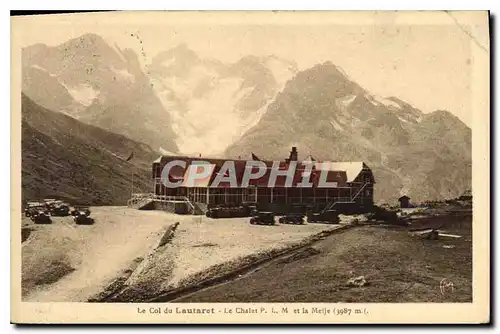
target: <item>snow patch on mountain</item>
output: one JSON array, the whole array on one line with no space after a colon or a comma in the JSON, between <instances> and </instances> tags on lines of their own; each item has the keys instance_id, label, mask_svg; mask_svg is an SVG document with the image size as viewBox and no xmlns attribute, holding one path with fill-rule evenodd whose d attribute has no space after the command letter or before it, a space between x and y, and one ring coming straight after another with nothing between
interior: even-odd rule
<instances>
[{"instance_id":1,"label":"snow patch on mountain","mask_svg":"<svg viewBox=\"0 0 500 334\"><path fill-rule=\"evenodd\" d=\"M112 66L110 68L112 72L116 74L118 78L124 81L129 81L127 82L135 83L135 76L125 69L118 69Z\"/></svg>"},{"instance_id":2,"label":"snow patch on mountain","mask_svg":"<svg viewBox=\"0 0 500 334\"><path fill-rule=\"evenodd\" d=\"M165 59L161 62L161 66L168 67L175 63L177 58L174 56L170 57L172 58Z\"/></svg>"},{"instance_id":3,"label":"snow patch on mountain","mask_svg":"<svg viewBox=\"0 0 500 334\"><path fill-rule=\"evenodd\" d=\"M390 108L391 107L399 109L403 108L401 106L401 105L394 101L390 99L389 99L374 95L373 98L378 103Z\"/></svg>"},{"instance_id":4,"label":"snow patch on mountain","mask_svg":"<svg viewBox=\"0 0 500 334\"><path fill-rule=\"evenodd\" d=\"M47 69L40 66L36 64L32 65L31 64L31 68L34 68L38 70L42 71L46 73L50 76L52 77L56 77L58 75L53 73L52 73L48 70Z\"/></svg>"},{"instance_id":5,"label":"snow patch on mountain","mask_svg":"<svg viewBox=\"0 0 500 334\"><path fill-rule=\"evenodd\" d=\"M207 89L215 85L218 75L214 70L200 66L197 66L192 68L188 76L184 77L173 76L165 77L157 77L153 78L153 86L157 93L163 96L162 102L168 105L170 101L169 97L174 94L176 99L187 100L191 99L199 86L202 82L207 83Z\"/></svg>"},{"instance_id":6,"label":"snow patch on mountain","mask_svg":"<svg viewBox=\"0 0 500 334\"><path fill-rule=\"evenodd\" d=\"M343 107L346 108L355 100L356 96L357 95L346 95L346 96L336 99L336 103L339 107Z\"/></svg>"},{"instance_id":7,"label":"snow patch on mountain","mask_svg":"<svg viewBox=\"0 0 500 334\"><path fill-rule=\"evenodd\" d=\"M91 105L94 99L99 96L99 91L96 90L91 86L87 84L81 84L77 86L73 87L68 86L63 84L63 85L67 90L73 98L76 101L82 105L87 107Z\"/></svg>"},{"instance_id":8,"label":"snow patch on mountain","mask_svg":"<svg viewBox=\"0 0 500 334\"><path fill-rule=\"evenodd\" d=\"M177 143L180 151L187 154L200 153L198 152L213 153L224 149L233 142L235 136L240 134L240 129L243 122L236 112L233 112L234 107L241 97L250 92L251 87L243 90L239 90L242 80L232 78L230 79L222 79L218 81L217 89L211 90L201 98L197 99L190 99L185 102L180 109L175 100L168 99L163 98L162 101L170 112L173 118L174 130L177 136ZM174 91L176 96L181 94L181 98L191 95L191 92L183 91L180 87L186 88L190 83L183 82L176 85ZM161 94L164 98L167 95Z\"/></svg>"},{"instance_id":9,"label":"snow patch on mountain","mask_svg":"<svg viewBox=\"0 0 500 334\"><path fill-rule=\"evenodd\" d=\"M123 53L119 46L115 43L108 43L120 58L123 62L127 62L127 60L123 54Z\"/></svg>"}]
</instances>

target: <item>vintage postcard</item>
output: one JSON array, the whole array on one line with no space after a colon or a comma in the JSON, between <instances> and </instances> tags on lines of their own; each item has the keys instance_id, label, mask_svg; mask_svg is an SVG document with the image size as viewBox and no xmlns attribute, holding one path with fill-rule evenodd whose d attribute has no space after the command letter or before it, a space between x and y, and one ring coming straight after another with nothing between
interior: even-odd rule
<instances>
[{"instance_id":1,"label":"vintage postcard","mask_svg":"<svg viewBox=\"0 0 500 334\"><path fill-rule=\"evenodd\" d=\"M118 12L12 16L12 114L11 322L16 323L375 323L488 323L490 319L490 182L489 158L490 72L489 13L485 11L398 11L210 12L125 11Z\"/></svg>"}]
</instances>

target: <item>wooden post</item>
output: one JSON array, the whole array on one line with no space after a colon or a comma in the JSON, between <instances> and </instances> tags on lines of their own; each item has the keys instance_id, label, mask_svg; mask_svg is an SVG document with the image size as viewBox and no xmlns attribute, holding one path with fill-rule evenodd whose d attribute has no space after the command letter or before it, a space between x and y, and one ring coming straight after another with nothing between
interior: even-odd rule
<instances>
[{"instance_id":1,"label":"wooden post","mask_svg":"<svg viewBox=\"0 0 500 334\"><path fill-rule=\"evenodd\" d=\"M273 188L271 188L270 204L271 203L273 203Z\"/></svg>"},{"instance_id":2,"label":"wooden post","mask_svg":"<svg viewBox=\"0 0 500 334\"><path fill-rule=\"evenodd\" d=\"M207 206L209 203L209 189L210 189L207 185L206 196L207 196L206 201Z\"/></svg>"},{"instance_id":3,"label":"wooden post","mask_svg":"<svg viewBox=\"0 0 500 334\"><path fill-rule=\"evenodd\" d=\"M132 168L131 186L131 199L133 196L133 190L134 176L134 172Z\"/></svg>"}]
</instances>

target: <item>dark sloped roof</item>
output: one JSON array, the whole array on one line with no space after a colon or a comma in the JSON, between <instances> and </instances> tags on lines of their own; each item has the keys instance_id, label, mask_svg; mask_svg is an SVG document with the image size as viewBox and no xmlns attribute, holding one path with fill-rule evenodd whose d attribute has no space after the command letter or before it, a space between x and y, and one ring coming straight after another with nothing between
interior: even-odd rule
<instances>
[{"instance_id":1,"label":"dark sloped roof","mask_svg":"<svg viewBox=\"0 0 500 334\"><path fill-rule=\"evenodd\" d=\"M224 163L229 160L234 162L236 179L239 186L242 182L243 176L246 169L247 160L240 160L220 159L179 156L163 156L153 162L162 165L174 160L186 161L186 169L177 165L171 169L169 175L169 179L173 182L186 179L191 165L198 164L209 166L211 171L211 175L205 179L198 181L192 185L185 184L184 186L199 187L205 187L213 183L214 179L221 173L221 169ZM337 187L346 187L348 182L352 182L362 170L365 165L361 162L314 162L309 181L313 184L313 187L317 187L320 180L320 175L321 171L327 171L326 182L337 182ZM270 178L273 162L261 160L267 167L266 172L262 177L248 181L250 186L267 186ZM312 160L307 160L302 162L298 162L295 173L293 178L292 187L296 187L302 180L303 176ZM275 187L285 187L286 175L276 177ZM284 170L288 169L288 163L281 160L279 169ZM219 187L230 187L229 181L219 182ZM257 173L259 167L252 167L252 174Z\"/></svg>"}]
</instances>

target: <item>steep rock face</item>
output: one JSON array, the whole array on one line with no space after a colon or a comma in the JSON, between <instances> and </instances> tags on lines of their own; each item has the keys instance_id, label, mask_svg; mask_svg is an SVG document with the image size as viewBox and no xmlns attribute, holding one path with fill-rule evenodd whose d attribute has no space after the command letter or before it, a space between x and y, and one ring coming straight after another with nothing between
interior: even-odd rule
<instances>
[{"instance_id":1,"label":"steep rock face","mask_svg":"<svg viewBox=\"0 0 500 334\"><path fill-rule=\"evenodd\" d=\"M416 201L454 197L461 193L471 185L471 130L456 117L444 110L425 114L396 97L382 98L372 95L349 78L343 70L328 62L298 73L268 107L259 122L226 150L226 155L233 157L252 151L262 158L274 159L286 157L291 146L297 146L303 158L310 154L318 160L347 161L364 161L374 170L377 183L375 196L377 201L395 201L401 194L406 194Z\"/></svg>"},{"instance_id":2,"label":"steep rock face","mask_svg":"<svg viewBox=\"0 0 500 334\"><path fill-rule=\"evenodd\" d=\"M214 154L222 151L233 142L239 139L244 132L257 123L265 111L267 106L282 88L285 82L297 72L296 64L273 56L263 57L247 56L232 64L225 64L217 60L201 58L184 44L158 54L146 68L154 88L164 107L171 113L178 144L181 152L189 154Z\"/></svg>"},{"instance_id":3,"label":"steep rock face","mask_svg":"<svg viewBox=\"0 0 500 334\"><path fill-rule=\"evenodd\" d=\"M129 137L147 143L156 149L163 147L172 151L177 151L169 113L165 110L152 88L149 79L143 72L135 53L128 49L123 50L109 45L98 35L88 34L54 47L38 44L23 49L22 57L23 71L23 92L38 104L51 110L65 113L82 121Z\"/></svg>"},{"instance_id":4,"label":"steep rock face","mask_svg":"<svg viewBox=\"0 0 500 334\"><path fill-rule=\"evenodd\" d=\"M22 200L30 200L51 197L64 198L74 203L93 205L124 205L132 192L151 192L150 171L151 162L158 154L147 145L133 141L123 136L86 124L66 115L48 110L38 105L22 94ZM129 161L125 160L133 153L133 158Z\"/></svg>"}]
</instances>

